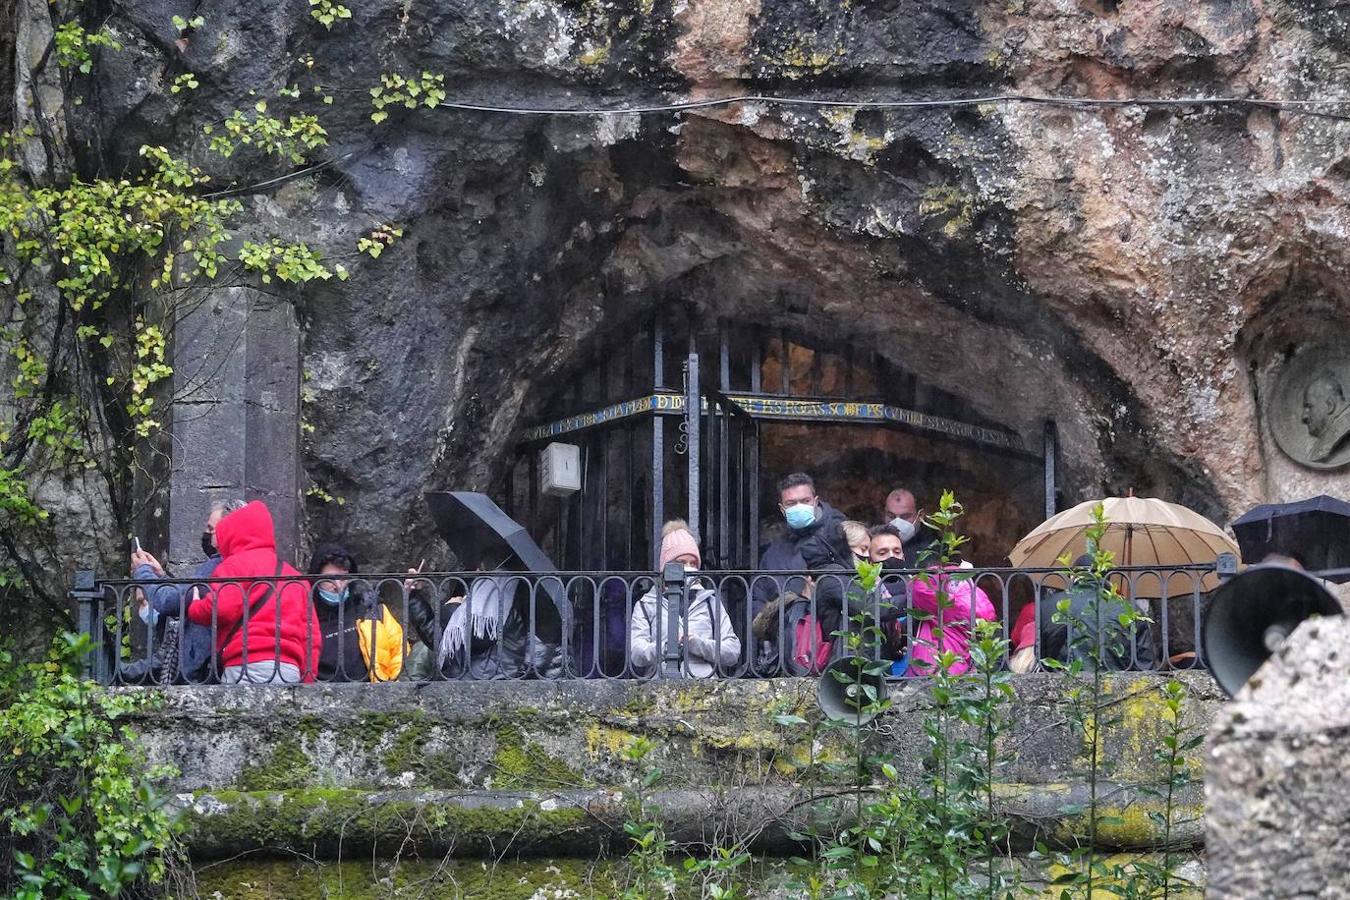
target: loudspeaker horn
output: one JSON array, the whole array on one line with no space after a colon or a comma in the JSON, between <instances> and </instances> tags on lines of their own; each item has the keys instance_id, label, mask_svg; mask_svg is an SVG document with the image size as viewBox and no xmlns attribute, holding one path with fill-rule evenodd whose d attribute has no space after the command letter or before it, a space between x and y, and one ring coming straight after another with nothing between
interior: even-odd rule
<instances>
[{"instance_id":1,"label":"loudspeaker horn","mask_svg":"<svg viewBox=\"0 0 1350 900\"><path fill-rule=\"evenodd\" d=\"M849 722L859 726L870 722L879 714L879 710L866 708L880 705L888 696L888 688L883 672L868 673L868 669L875 669L883 663L857 655L842 657L832 662L822 671L817 684L817 702L823 713L831 720ZM875 696L868 697L864 687L871 687Z\"/></svg>"},{"instance_id":2,"label":"loudspeaker horn","mask_svg":"<svg viewBox=\"0 0 1350 900\"><path fill-rule=\"evenodd\" d=\"M1214 592L1202 630L1202 645L1205 659L1217 683L1230 698L1272 654L1302 621L1314 615L1339 616L1344 614L1341 605L1318 580L1298 570L1280 565L1259 565L1229 579Z\"/></svg>"}]
</instances>

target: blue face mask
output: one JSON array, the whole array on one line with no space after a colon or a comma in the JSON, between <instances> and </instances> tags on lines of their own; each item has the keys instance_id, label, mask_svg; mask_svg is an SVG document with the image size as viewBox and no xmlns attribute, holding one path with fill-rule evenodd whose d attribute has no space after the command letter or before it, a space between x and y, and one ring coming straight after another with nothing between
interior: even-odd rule
<instances>
[{"instance_id":1,"label":"blue face mask","mask_svg":"<svg viewBox=\"0 0 1350 900\"><path fill-rule=\"evenodd\" d=\"M148 604L140 608L139 617L148 627L153 629L156 625L159 617L158 611Z\"/></svg>"},{"instance_id":2,"label":"blue face mask","mask_svg":"<svg viewBox=\"0 0 1350 900\"><path fill-rule=\"evenodd\" d=\"M348 591L345 587L341 592L335 592L320 588L317 593L323 601L332 606L337 606L343 603L347 599Z\"/></svg>"},{"instance_id":3,"label":"blue face mask","mask_svg":"<svg viewBox=\"0 0 1350 900\"><path fill-rule=\"evenodd\" d=\"M787 508L784 514L787 523L792 529L797 530L805 529L815 522L816 510L814 504L804 503L798 503Z\"/></svg>"}]
</instances>

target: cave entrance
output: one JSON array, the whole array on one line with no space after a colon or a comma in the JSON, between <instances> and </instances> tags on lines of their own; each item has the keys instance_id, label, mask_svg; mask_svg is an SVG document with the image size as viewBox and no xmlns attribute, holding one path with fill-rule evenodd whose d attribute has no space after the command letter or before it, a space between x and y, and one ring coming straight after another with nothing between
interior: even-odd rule
<instances>
[{"instance_id":1,"label":"cave entrance","mask_svg":"<svg viewBox=\"0 0 1350 900\"><path fill-rule=\"evenodd\" d=\"M775 484L785 473L802 470L815 477L820 495L849 516L870 525L880 519L885 496L895 485L909 487L929 510L943 489L954 489L969 511L962 528L971 539L970 558L982 566L999 564L1015 540L1055 510L1055 429L1050 421L1034 449L1017 432L981 415L960 397L935 388L874 351L854 345L834 346L816 336L722 322L709 326L689 316L663 315L583 355L586 365L542 408L548 412L527 429L501 489L507 510L531 532L561 570L573 571L649 571L654 565L663 522L676 516L689 520L700 537L706 568L752 569L780 521ZM540 454L552 442L576 445L581 489L561 496L546 496L540 487Z\"/></svg>"}]
</instances>

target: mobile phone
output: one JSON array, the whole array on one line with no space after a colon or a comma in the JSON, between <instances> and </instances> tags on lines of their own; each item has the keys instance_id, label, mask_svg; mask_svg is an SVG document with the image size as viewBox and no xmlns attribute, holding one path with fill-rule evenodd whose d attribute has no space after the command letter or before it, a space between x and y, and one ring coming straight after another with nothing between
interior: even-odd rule
<instances>
[{"instance_id":1,"label":"mobile phone","mask_svg":"<svg viewBox=\"0 0 1350 900\"><path fill-rule=\"evenodd\" d=\"M132 541L133 547L134 552L138 552L138 553L142 551L141 545L138 537L134 536Z\"/></svg>"}]
</instances>

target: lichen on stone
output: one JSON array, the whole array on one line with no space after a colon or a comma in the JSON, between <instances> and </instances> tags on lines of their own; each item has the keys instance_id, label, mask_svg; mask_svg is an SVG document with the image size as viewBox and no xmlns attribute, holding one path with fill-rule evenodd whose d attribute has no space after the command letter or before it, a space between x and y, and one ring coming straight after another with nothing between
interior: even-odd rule
<instances>
[{"instance_id":1,"label":"lichen on stone","mask_svg":"<svg viewBox=\"0 0 1350 900\"><path fill-rule=\"evenodd\" d=\"M949 238L957 238L969 229L973 220L974 201L970 195L953 184L932 185L922 193L919 205L919 213L923 216L936 219L945 219L940 230Z\"/></svg>"}]
</instances>

